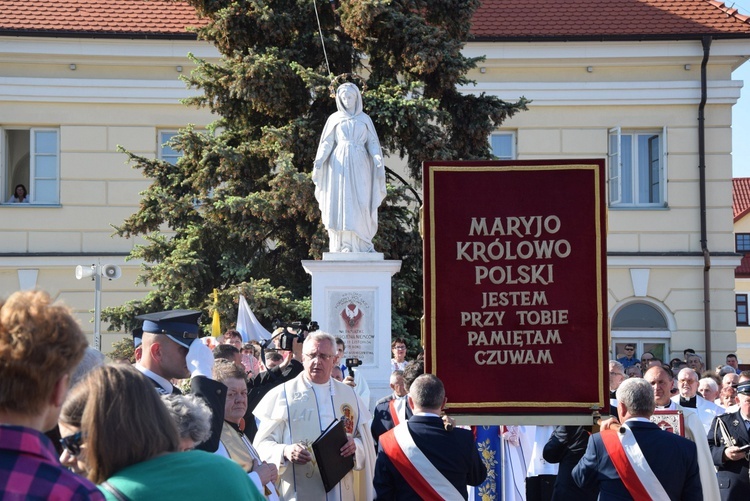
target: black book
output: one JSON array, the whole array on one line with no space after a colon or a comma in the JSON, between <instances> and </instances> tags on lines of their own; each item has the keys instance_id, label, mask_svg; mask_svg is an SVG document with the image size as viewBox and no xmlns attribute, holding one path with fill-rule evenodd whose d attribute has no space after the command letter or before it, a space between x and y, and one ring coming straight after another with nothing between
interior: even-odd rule
<instances>
[{"instance_id":1,"label":"black book","mask_svg":"<svg viewBox=\"0 0 750 501\"><path fill-rule=\"evenodd\" d=\"M321 434L312 444L312 447L326 492L331 491L341 480L346 474L354 468L354 455L346 457L341 456L341 449L348 441L343 421L335 419Z\"/></svg>"}]
</instances>

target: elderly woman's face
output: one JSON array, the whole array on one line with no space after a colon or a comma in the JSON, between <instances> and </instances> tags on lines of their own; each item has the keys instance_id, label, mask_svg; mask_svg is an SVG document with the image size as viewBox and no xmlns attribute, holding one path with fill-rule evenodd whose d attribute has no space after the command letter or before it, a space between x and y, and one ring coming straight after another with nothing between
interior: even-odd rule
<instances>
[{"instance_id":1,"label":"elderly woman's face","mask_svg":"<svg viewBox=\"0 0 750 501\"><path fill-rule=\"evenodd\" d=\"M247 386L244 380L236 378L228 378L223 382L227 388L225 407L225 420L235 423L239 423L246 413L247 407Z\"/></svg>"},{"instance_id":2,"label":"elderly woman's face","mask_svg":"<svg viewBox=\"0 0 750 501\"><path fill-rule=\"evenodd\" d=\"M63 446L63 451L59 459L61 464L73 472L80 475L85 476L88 469L86 459L87 455L86 450L86 446L78 433L81 432L79 428L67 425L59 421L58 425Z\"/></svg>"}]
</instances>

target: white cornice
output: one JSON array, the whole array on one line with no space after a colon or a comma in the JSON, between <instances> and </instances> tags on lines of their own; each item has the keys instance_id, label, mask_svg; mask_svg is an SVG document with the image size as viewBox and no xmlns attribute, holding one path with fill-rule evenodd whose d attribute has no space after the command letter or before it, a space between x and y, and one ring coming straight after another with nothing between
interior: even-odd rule
<instances>
[{"instance_id":1,"label":"white cornice","mask_svg":"<svg viewBox=\"0 0 750 501\"><path fill-rule=\"evenodd\" d=\"M75 78L67 79L12 77L0 77L0 102L46 102L69 103L120 103L143 104L180 104L179 100L188 97L198 95L199 91L186 88L186 84L176 78L172 80L95 79Z\"/></svg>"},{"instance_id":2,"label":"white cornice","mask_svg":"<svg viewBox=\"0 0 750 501\"><path fill-rule=\"evenodd\" d=\"M700 99L700 83L692 81L656 81L652 82L481 82L475 86L464 86L460 90L466 93L494 95L507 100L514 100L522 95L534 101L534 106L571 105L632 105L697 104ZM180 99L196 95L198 91L186 88L185 83L177 79L171 80L59 78L23 77L0 77L0 102L25 102L177 104ZM742 81L709 81L708 104L734 104L739 97Z\"/></svg>"},{"instance_id":3,"label":"white cornice","mask_svg":"<svg viewBox=\"0 0 750 501\"><path fill-rule=\"evenodd\" d=\"M22 37L0 37L0 62L19 61L30 63L40 63L61 62L58 58L65 57L64 63L69 62L67 58L99 58L113 62L118 59L137 58L142 64L148 59L186 59L188 52L198 57L207 59L218 58L219 54L214 46L204 41L192 40L153 40L72 38Z\"/></svg>"},{"instance_id":4,"label":"white cornice","mask_svg":"<svg viewBox=\"0 0 750 501\"><path fill-rule=\"evenodd\" d=\"M132 268L136 268L141 266L144 261L135 259L127 260L127 256L38 256L31 255L27 256L10 256L4 257L0 256L0 269L5 269L9 268L14 269L19 268L23 269L34 268L32 269L69 267L71 271L71 279L77 265L83 265L94 264L97 262L104 264L113 264L121 267Z\"/></svg>"},{"instance_id":5,"label":"white cornice","mask_svg":"<svg viewBox=\"0 0 750 501\"><path fill-rule=\"evenodd\" d=\"M607 256L607 268L695 268L704 266L704 261L702 256L651 256L634 255L630 256ZM736 268L741 263L741 256L711 256L711 267L718 268Z\"/></svg>"},{"instance_id":6,"label":"white cornice","mask_svg":"<svg viewBox=\"0 0 750 501\"><path fill-rule=\"evenodd\" d=\"M538 66L541 59L561 65L571 61L587 61L600 63L604 60L612 64L641 64L650 60L656 61L694 59L700 60L704 55L701 41L687 41L599 42L594 41L580 42L483 42L466 43L462 54L468 57L486 57L486 66L492 66L496 63L500 65L523 65ZM750 58L750 40L716 40L711 45L709 63L714 62L718 58L734 60Z\"/></svg>"},{"instance_id":7,"label":"white cornice","mask_svg":"<svg viewBox=\"0 0 750 501\"><path fill-rule=\"evenodd\" d=\"M534 106L630 105L669 105L698 104L700 100L700 81L677 81L577 82L480 82L476 85L461 87L459 91L470 94L478 94L482 93L513 101L522 96L534 101ZM735 104L740 96L742 81L723 80L708 82L708 104Z\"/></svg>"}]
</instances>

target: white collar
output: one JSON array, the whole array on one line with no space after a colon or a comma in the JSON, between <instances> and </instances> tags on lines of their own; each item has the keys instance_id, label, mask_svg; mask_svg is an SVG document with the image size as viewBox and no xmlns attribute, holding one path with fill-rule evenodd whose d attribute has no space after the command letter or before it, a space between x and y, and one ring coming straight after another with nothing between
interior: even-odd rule
<instances>
[{"instance_id":1,"label":"white collar","mask_svg":"<svg viewBox=\"0 0 750 501\"><path fill-rule=\"evenodd\" d=\"M648 423L652 422L648 419L643 417L632 417L627 420L626 421L624 424L627 424L631 422L641 422Z\"/></svg>"},{"instance_id":2,"label":"white collar","mask_svg":"<svg viewBox=\"0 0 750 501\"><path fill-rule=\"evenodd\" d=\"M670 399L669 404L663 407L661 407L657 405L656 408L658 410L672 410L676 409L676 405L675 402Z\"/></svg>"},{"instance_id":3,"label":"white collar","mask_svg":"<svg viewBox=\"0 0 750 501\"><path fill-rule=\"evenodd\" d=\"M413 414L416 416L435 417L440 418L442 417L438 415L433 413L425 412L420 412L418 413Z\"/></svg>"},{"instance_id":4,"label":"white collar","mask_svg":"<svg viewBox=\"0 0 750 501\"><path fill-rule=\"evenodd\" d=\"M158 384L166 394L170 394L173 392L174 388L170 381L162 377L150 370L144 367L140 363L136 363L135 368L143 374Z\"/></svg>"}]
</instances>

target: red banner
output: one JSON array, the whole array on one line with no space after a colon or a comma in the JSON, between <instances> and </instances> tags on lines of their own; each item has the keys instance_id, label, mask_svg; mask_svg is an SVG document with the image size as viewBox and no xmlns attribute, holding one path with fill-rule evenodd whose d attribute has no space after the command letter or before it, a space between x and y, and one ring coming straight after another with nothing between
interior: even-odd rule
<instances>
[{"instance_id":1,"label":"red banner","mask_svg":"<svg viewBox=\"0 0 750 501\"><path fill-rule=\"evenodd\" d=\"M438 376L444 382L450 411L465 414L590 414L592 408L608 408L606 284L606 215L603 160L549 160L539 161L425 162L423 176L424 200L423 220L425 325L423 334L426 370Z\"/></svg>"}]
</instances>

